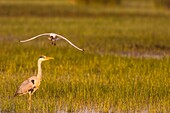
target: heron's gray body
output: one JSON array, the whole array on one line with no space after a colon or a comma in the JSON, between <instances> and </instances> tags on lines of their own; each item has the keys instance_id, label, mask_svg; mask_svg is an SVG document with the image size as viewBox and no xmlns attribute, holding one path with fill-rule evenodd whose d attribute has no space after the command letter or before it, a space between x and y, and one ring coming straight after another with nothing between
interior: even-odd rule
<instances>
[{"instance_id":1,"label":"heron's gray body","mask_svg":"<svg viewBox=\"0 0 170 113\"><path fill-rule=\"evenodd\" d=\"M18 88L14 96L18 96L17 95L21 96L21 95L29 93L32 94L39 88L40 83L37 83L37 76L33 76L29 78L22 83Z\"/></svg>"}]
</instances>

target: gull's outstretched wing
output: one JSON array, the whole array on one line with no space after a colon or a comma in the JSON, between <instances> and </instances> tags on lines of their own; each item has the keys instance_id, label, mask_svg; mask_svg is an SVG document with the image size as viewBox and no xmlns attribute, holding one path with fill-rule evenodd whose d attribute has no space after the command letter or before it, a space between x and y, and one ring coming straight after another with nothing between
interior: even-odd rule
<instances>
[{"instance_id":1,"label":"gull's outstretched wing","mask_svg":"<svg viewBox=\"0 0 170 113\"><path fill-rule=\"evenodd\" d=\"M21 42L25 42L33 40L41 36L50 36L51 33L45 33L38 35L29 39L20 41Z\"/></svg>"},{"instance_id":2,"label":"gull's outstretched wing","mask_svg":"<svg viewBox=\"0 0 170 113\"><path fill-rule=\"evenodd\" d=\"M59 37L60 38L64 39L65 40L70 44L77 49L81 51L84 51L84 49L82 49L73 44L73 43L66 38L60 35L55 33L55 35Z\"/></svg>"}]
</instances>

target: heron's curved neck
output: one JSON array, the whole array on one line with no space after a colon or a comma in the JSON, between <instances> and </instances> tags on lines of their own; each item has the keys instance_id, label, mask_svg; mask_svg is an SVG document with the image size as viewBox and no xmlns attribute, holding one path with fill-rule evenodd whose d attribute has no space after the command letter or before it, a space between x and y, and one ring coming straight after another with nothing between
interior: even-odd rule
<instances>
[{"instance_id":1,"label":"heron's curved neck","mask_svg":"<svg viewBox=\"0 0 170 113\"><path fill-rule=\"evenodd\" d=\"M43 61L38 60L38 69L37 80L40 81L41 81L42 76L42 72L41 63Z\"/></svg>"}]
</instances>

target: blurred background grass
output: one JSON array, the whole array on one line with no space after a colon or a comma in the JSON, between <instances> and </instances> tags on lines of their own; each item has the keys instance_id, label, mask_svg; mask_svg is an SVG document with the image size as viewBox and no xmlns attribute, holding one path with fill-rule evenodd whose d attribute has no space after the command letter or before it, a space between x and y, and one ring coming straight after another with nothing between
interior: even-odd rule
<instances>
[{"instance_id":1,"label":"blurred background grass","mask_svg":"<svg viewBox=\"0 0 170 113\"><path fill-rule=\"evenodd\" d=\"M22 81L31 76L36 75L37 69L37 59L42 54L55 57L54 61L45 62L42 64L43 72L43 79L39 90L34 94L32 112L38 112L75 111L101 111L105 112L112 111L118 111L122 112L131 111L162 112L169 112L170 94L169 58L170 46L170 16L168 7L164 5L158 6L159 3L152 0L121 0L118 4L106 3L103 1L96 3L84 3L74 0L48 0L40 1L36 0L32 1L18 0L0 0L0 46L1 50L0 55L0 81L2 85L0 87L0 112L27 112L27 97L25 96L13 99L13 95L18 86ZM55 47L44 37L27 43L19 43L17 40L26 39L44 32L55 32L66 37L78 46L85 49L84 53L77 51L66 42L60 40Z\"/></svg>"}]
</instances>

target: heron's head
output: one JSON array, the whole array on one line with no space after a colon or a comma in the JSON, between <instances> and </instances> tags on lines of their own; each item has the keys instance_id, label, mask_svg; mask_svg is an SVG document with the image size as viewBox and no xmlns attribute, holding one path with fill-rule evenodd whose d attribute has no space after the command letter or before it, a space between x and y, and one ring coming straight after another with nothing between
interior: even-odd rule
<instances>
[{"instance_id":1,"label":"heron's head","mask_svg":"<svg viewBox=\"0 0 170 113\"><path fill-rule=\"evenodd\" d=\"M53 57L48 57L43 55L39 57L39 61L44 61L54 59Z\"/></svg>"}]
</instances>

